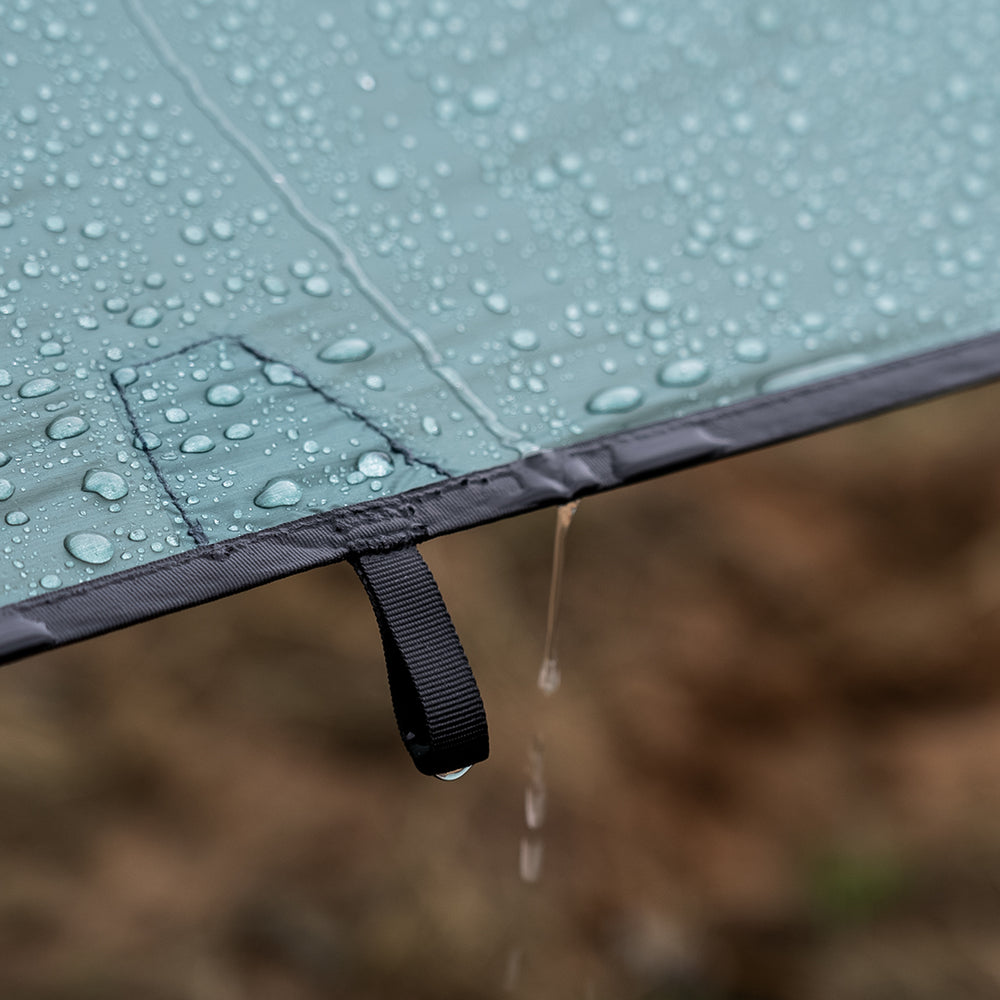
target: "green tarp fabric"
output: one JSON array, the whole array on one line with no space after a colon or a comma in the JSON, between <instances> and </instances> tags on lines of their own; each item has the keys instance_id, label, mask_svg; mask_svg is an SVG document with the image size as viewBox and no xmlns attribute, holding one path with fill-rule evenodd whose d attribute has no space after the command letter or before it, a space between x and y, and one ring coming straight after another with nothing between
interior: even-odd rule
<instances>
[{"instance_id":1,"label":"green tarp fabric","mask_svg":"<svg viewBox=\"0 0 1000 1000\"><path fill-rule=\"evenodd\" d=\"M407 541L407 496L459 496L459 508L421 514L421 538L726 451L707 426L721 414L735 436L774 400L798 414L755 427L746 447L998 374L1000 318L1000 8L988 0L780 0L770 3L556 0L203 0L155 5L147 0L0 1L0 584L10 653L99 631L365 547ZM353 525L354 534L322 555L264 555L322 526ZM633 449L619 466L571 468L573 448L616 439ZM99 581L103 611L61 633L53 621ZM200 562L211 579L203 586L169 573Z\"/></svg>"}]
</instances>

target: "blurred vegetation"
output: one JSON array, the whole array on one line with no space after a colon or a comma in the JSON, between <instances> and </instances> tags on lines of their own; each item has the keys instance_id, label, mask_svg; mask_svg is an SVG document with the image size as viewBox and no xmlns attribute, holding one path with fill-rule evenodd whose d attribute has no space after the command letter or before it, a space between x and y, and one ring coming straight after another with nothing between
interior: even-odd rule
<instances>
[{"instance_id":1,"label":"blurred vegetation","mask_svg":"<svg viewBox=\"0 0 1000 1000\"><path fill-rule=\"evenodd\" d=\"M562 689L550 699L537 692L554 515L545 511L424 545L474 665L490 712L493 758L450 786L413 771L394 731L376 625L350 568L334 566L11 666L0 673L0 996L7 1000L278 1000L494 997L675 1000L945 1000L1000 996L1000 425L995 387L584 501L571 533L561 635ZM529 745L542 738L549 795L542 878L530 886L517 877Z\"/></svg>"}]
</instances>

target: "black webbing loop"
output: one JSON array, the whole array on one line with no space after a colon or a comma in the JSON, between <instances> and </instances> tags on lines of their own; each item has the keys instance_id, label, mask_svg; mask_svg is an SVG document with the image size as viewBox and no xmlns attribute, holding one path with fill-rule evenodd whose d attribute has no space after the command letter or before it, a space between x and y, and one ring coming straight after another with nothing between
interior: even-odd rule
<instances>
[{"instance_id":1,"label":"black webbing loop","mask_svg":"<svg viewBox=\"0 0 1000 1000\"><path fill-rule=\"evenodd\" d=\"M390 552L356 556L349 558L367 592L375 612L383 642L393 708L402 738L418 770L431 776L463 768L486 758L490 749L484 705L461 644L431 573L414 546Z\"/></svg>"}]
</instances>

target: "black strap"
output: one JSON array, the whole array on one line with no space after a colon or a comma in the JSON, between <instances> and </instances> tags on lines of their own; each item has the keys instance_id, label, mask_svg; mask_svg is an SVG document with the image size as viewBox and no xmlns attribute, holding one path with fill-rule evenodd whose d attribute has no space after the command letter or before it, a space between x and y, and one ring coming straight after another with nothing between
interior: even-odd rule
<instances>
[{"instance_id":1,"label":"black strap","mask_svg":"<svg viewBox=\"0 0 1000 1000\"><path fill-rule=\"evenodd\" d=\"M430 571L414 546L389 552L349 557L372 603L382 637L393 706L402 738L418 770L432 776L463 768L485 759L490 751L484 705L460 641Z\"/></svg>"}]
</instances>

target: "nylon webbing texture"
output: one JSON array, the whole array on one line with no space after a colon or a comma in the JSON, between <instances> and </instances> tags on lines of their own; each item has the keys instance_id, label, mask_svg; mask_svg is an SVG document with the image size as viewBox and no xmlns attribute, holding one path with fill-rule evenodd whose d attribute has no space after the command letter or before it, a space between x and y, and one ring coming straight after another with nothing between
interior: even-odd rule
<instances>
[{"instance_id":1,"label":"nylon webbing texture","mask_svg":"<svg viewBox=\"0 0 1000 1000\"><path fill-rule=\"evenodd\" d=\"M349 557L370 598L382 636L393 708L403 741L419 771L430 776L464 768L487 758L489 751L487 723L482 699L463 649L432 574L414 546L389 552Z\"/></svg>"}]
</instances>

